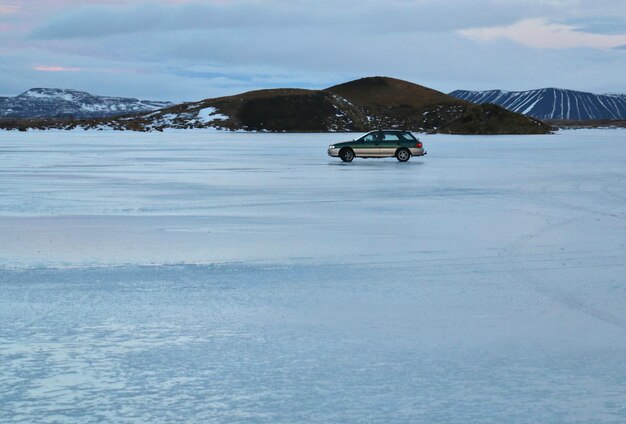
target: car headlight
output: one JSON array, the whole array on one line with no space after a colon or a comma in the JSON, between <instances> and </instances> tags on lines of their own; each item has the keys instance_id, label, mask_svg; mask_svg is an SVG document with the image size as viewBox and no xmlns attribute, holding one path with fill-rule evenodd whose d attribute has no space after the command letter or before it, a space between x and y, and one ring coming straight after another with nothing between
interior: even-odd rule
<instances>
[{"instance_id":1,"label":"car headlight","mask_svg":"<svg viewBox=\"0 0 626 424\"><path fill-rule=\"evenodd\" d=\"M329 149L333 149L336 147L334 145L330 145L329 148Z\"/></svg>"}]
</instances>

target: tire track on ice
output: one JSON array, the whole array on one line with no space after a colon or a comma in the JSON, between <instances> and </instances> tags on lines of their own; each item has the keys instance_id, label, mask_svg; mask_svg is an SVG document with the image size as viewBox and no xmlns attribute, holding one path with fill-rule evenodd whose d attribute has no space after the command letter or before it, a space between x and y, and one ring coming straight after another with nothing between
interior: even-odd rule
<instances>
[{"instance_id":1,"label":"tire track on ice","mask_svg":"<svg viewBox=\"0 0 626 424\"><path fill-rule=\"evenodd\" d=\"M518 237L504 248L501 253L501 258L508 266L509 273L520 283L530 286L538 293L555 302L562 304L572 310L618 328L626 332L626 320L609 312L600 309L571 294L545 284L533 273L534 269L529 269L520 258L524 258L524 250L530 247L533 241L553 231L570 226L582 225L596 214L592 212L579 217L567 219L559 222L547 224L534 231ZM563 269L575 269L581 267L564 267ZM601 266L613 266L616 264L605 264ZM586 259L588 255L584 254L581 258ZM615 219L615 215L608 215Z\"/></svg>"}]
</instances>

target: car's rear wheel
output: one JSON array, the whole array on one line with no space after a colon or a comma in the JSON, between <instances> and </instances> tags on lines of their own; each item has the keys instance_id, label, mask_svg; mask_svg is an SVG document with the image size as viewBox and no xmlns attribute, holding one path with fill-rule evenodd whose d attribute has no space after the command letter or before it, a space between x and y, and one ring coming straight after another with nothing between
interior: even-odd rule
<instances>
[{"instance_id":1,"label":"car's rear wheel","mask_svg":"<svg viewBox=\"0 0 626 424\"><path fill-rule=\"evenodd\" d=\"M350 148L344 148L340 150L339 155L343 162L350 162L354 159L355 155L353 150Z\"/></svg>"},{"instance_id":2,"label":"car's rear wheel","mask_svg":"<svg viewBox=\"0 0 626 424\"><path fill-rule=\"evenodd\" d=\"M395 155L398 161L403 162L405 162L409 160L411 156L411 154L409 150L405 148L401 148L397 150Z\"/></svg>"}]
</instances>

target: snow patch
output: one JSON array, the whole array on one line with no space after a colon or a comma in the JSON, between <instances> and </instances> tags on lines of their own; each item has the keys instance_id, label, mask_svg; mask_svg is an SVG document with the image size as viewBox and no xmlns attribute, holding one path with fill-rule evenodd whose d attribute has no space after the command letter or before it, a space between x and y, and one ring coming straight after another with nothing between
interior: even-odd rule
<instances>
[{"instance_id":1,"label":"snow patch","mask_svg":"<svg viewBox=\"0 0 626 424\"><path fill-rule=\"evenodd\" d=\"M72 93L67 92L63 91L46 91L34 90L30 90L23 94L24 98L25 97L44 99L45 98L55 99L69 101L73 101L75 97Z\"/></svg>"},{"instance_id":2,"label":"snow patch","mask_svg":"<svg viewBox=\"0 0 626 424\"><path fill-rule=\"evenodd\" d=\"M200 122L205 123L209 123L215 121L223 121L231 119L228 116L218 113L217 109L213 107L208 107L198 111L197 117Z\"/></svg>"}]
</instances>

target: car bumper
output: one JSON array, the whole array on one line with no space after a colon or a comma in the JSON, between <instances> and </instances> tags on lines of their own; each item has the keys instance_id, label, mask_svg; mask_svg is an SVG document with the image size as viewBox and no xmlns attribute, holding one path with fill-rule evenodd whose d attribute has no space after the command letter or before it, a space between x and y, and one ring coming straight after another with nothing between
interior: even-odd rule
<instances>
[{"instance_id":1,"label":"car bumper","mask_svg":"<svg viewBox=\"0 0 626 424\"><path fill-rule=\"evenodd\" d=\"M327 152L329 156L334 157L338 157L339 155L339 148L335 148L331 149L329 148Z\"/></svg>"},{"instance_id":2,"label":"car bumper","mask_svg":"<svg viewBox=\"0 0 626 424\"><path fill-rule=\"evenodd\" d=\"M411 148L409 149L410 151L412 156L423 156L427 154L427 151L422 148Z\"/></svg>"}]
</instances>

